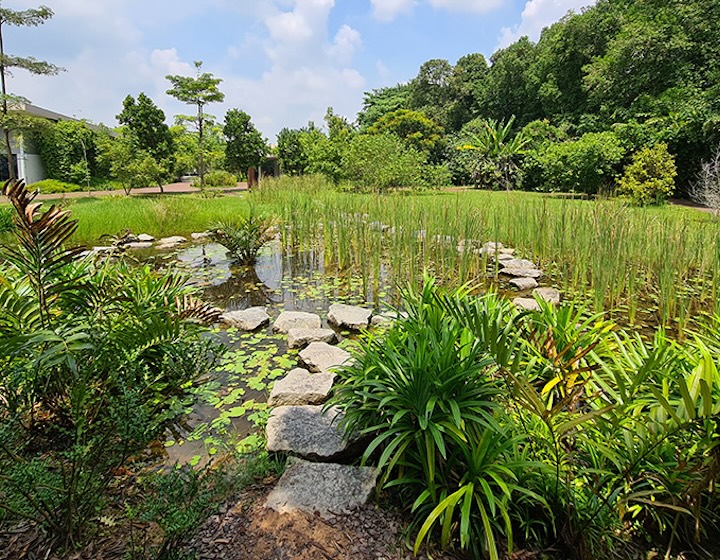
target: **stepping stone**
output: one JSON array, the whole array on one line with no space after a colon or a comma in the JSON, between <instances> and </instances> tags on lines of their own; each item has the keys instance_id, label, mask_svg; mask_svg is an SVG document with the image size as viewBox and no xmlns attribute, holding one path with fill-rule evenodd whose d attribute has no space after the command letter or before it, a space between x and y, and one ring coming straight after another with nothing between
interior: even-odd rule
<instances>
[{"instance_id":1,"label":"stepping stone","mask_svg":"<svg viewBox=\"0 0 720 560\"><path fill-rule=\"evenodd\" d=\"M314 342L318 342L333 343L337 341L337 335L333 329L315 329L291 328L288 332L288 348L302 348Z\"/></svg>"},{"instance_id":2,"label":"stepping stone","mask_svg":"<svg viewBox=\"0 0 720 560\"><path fill-rule=\"evenodd\" d=\"M273 331L287 334L289 330L293 328L312 329L317 329L321 328L322 321L319 315L305 312L290 311L281 313L276 320L273 326Z\"/></svg>"},{"instance_id":3,"label":"stepping stone","mask_svg":"<svg viewBox=\"0 0 720 560\"><path fill-rule=\"evenodd\" d=\"M303 368L297 368L292 370L283 378L275 382L267 404L272 407L277 406L318 405L323 404L327 399L336 377L334 373L316 373L312 374Z\"/></svg>"},{"instance_id":4,"label":"stepping stone","mask_svg":"<svg viewBox=\"0 0 720 560\"><path fill-rule=\"evenodd\" d=\"M324 372L334 367L339 366L347 362L351 357L350 353L344 350L323 342L313 342L306 348L299 353L299 360L312 372Z\"/></svg>"},{"instance_id":5,"label":"stepping stone","mask_svg":"<svg viewBox=\"0 0 720 560\"><path fill-rule=\"evenodd\" d=\"M149 242L151 243L155 241L155 237L151 235L143 233L137 236L137 240L140 242Z\"/></svg>"},{"instance_id":6,"label":"stepping stone","mask_svg":"<svg viewBox=\"0 0 720 560\"><path fill-rule=\"evenodd\" d=\"M525 259L519 259L512 258L503 261L503 266L513 268L534 269L538 268L535 263L529 260Z\"/></svg>"},{"instance_id":7,"label":"stepping stone","mask_svg":"<svg viewBox=\"0 0 720 560\"><path fill-rule=\"evenodd\" d=\"M188 239L182 236L170 236L172 237L161 238L158 242L158 244L163 245L176 245L188 242Z\"/></svg>"},{"instance_id":8,"label":"stepping stone","mask_svg":"<svg viewBox=\"0 0 720 560\"><path fill-rule=\"evenodd\" d=\"M368 326L372 314L372 310L356 306L337 303L331 305L328 312L328 322L341 328L347 328L351 330L360 330Z\"/></svg>"},{"instance_id":9,"label":"stepping stone","mask_svg":"<svg viewBox=\"0 0 720 560\"><path fill-rule=\"evenodd\" d=\"M288 513L301 511L327 518L339 513L350 513L356 508L367 503L374 491L379 473L378 469L370 467L360 467L323 463L314 463L297 459L288 466L283 475L266 499L265 507L281 513Z\"/></svg>"},{"instance_id":10,"label":"stepping stone","mask_svg":"<svg viewBox=\"0 0 720 560\"><path fill-rule=\"evenodd\" d=\"M507 275L514 277L519 277L538 278L543 275L542 271L538 269L534 268L527 268L509 267L505 266L500 272Z\"/></svg>"},{"instance_id":11,"label":"stepping stone","mask_svg":"<svg viewBox=\"0 0 720 560\"><path fill-rule=\"evenodd\" d=\"M523 310L530 311L536 311L540 310L540 306L534 298L523 298L519 297L513 299L512 302L515 306Z\"/></svg>"},{"instance_id":12,"label":"stepping stone","mask_svg":"<svg viewBox=\"0 0 720 560\"><path fill-rule=\"evenodd\" d=\"M388 326L394 324L394 319L391 318L385 315L373 315L370 322L371 326L375 327L382 326Z\"/></svg>"},{"instance_id":13,"label":"stepping stone","mask_svg":"<svg viewBox=\"0 0 720 560\"><path fill-rule=\"evenodd\" d=\"M517 289L521 291L532 289L538 287L538 283L534 278L526 277L517 277L519 278L514 278L509 281L510 285Z\"/></svg>"},{"instance_id":14,"label":"stepping stone","mask_svg":"<svg viewBox=\"0 0 720 560\"><path fill-rule=\"evenodd\" d=\"M147 249L152 247L154 243L150 242L146 242L139 241L135 242L131 242L123 244L123 247L131 249Z\"/></svg>"},{"instance_id":15,"label":"stepping stone","mask_svg":"<svg viewBox=\"0 0 720 560\"><path fill-rule=\"evenodd\" d=\"M533 294L537 295L543 299L555 305L559 305L561 298L560 292L556 289L551 287L544 287L540 288L533 289Z\"/></svg>"},{"instance_id":16,"label":"stepping stone","mask_svg":"<svg viewBox=\"0 0 720 560\"><path fill-rule=\"evenodd\" d=\"M498 261L505 262L509 261L514 259L513 255L509 253L502 253L497 254L497 257Z\"/></svg>"},{"instance_id":17,"label":"stepping stone","mask_svg":"<svg viewBox=\"0 0 720 560\"><path fill-rule=\"evenodd\" d=\"M208 232L197 232L195 233L191 233L191 238L194 240L198 240L207 239L211 237L211 234Z\"/></svg>"},{"instance_id":18,"label":"stepping stone","mask_svg":"<svg viewBox=\"0 0 720 560\"><path fill-rule=\"evenodd\" d=\"M503 255L510 255L510 256L514 255L515 251L515 249L513 248L504 248L500 249L500 254Z\"/></svg>"},{"instance_id":19,"label":"stepping stone","mask_svg":"<svg viewBox=\"0 0 720 560\"><path fill-rule=\"evenodd\" d=\"M482 248L483 249L487 252L496 252L500 251L504 249L504 245L499 242L491 241L485 243Z\"/></svg>"},{"instance_id":20,"label":"stepping stone","mask_svg":"<svg viewBox=\"0 0 720 560\"><path fill-rule=\"evenodd\" d=\"M222 321L233 327L236 327L243 331L253 331L261 327L268 325L270 321L270 317L267 313L265 307L252 307L247 309L243 310L225 312L221 317Z\"/></svg>"},{"instance_id":21,"label":"stepping stone","mask_svg":"<svg viewBox=\"0 0 720 560\"><path fill-rule=\"evenodd\" d=\"M319 461L331 461L343 455L348 448L348 442L344 437L343 430L338 426L342 416L338 408L331 408L323 414L323 406L300 405L302 406L281 406L273 409L266 425L267 448L268 452L283 452Z\"/></svg>"}]
</instances>

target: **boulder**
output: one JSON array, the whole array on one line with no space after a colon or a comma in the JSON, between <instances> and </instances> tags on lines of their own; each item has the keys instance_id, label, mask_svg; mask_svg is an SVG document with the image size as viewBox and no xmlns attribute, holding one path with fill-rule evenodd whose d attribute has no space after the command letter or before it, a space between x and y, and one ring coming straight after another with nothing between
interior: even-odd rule
<instances>
[{"instance_id":1,"label":"boulder","mask_svg":"<svg viewBox=\"0 0 720 560\"><path fill-rule=\"evenodd\" d=\"M538 284L534 278L528 277L518 277L512 279L509 281L510 285L517 289L521 291L537 288Z\"/></svg>"},{"instance_id":2,"label":"boulder","mask_svg":"<svg viewBox=\"0 0 720 560\"><path fill-rule=\"evenodd\" d=\"M283 475L266 499L265 507L281 513L288 513L300 511L327 517L343 513L350 513L356 508L367 503L373 493L379 474L378 469L370 467L359 467L328 463L314 463L297 459L288 466Z\"/></svg>"},{"instance_id":3,"label":"boulder","mask_svg":"<svg viewBox=\"0 0 720 560\"><path fill-rule=\"evenodd\" d=\"M347 362L351 356L349 352L323 342L313 342L307 346L304 350L300 351L299 356L300 361L312 372L324 372L334 367L339 366Z\"/></svg>"},{"instance_id":4,"label":"boulder","mask_svg":"<svg viewBox=\"0 0 720 560\"><path fill-rule=\"evenodd\" d=\"M270 317L264 307L253 307L243 310L225 312L220 319L230 326L235 327L243 331L253 331L264 326L268 325L270 321Z\"/></svg>"},{"instance_id":5,"label":"boulder","mask_svg":"<svg viewBox=\"0 0 720 560\"><path fill-rule=\"evenodd\" d=\"M561 298L560 292L556 289L551 287L541 287L533 290L533 294L537 295L543 299L555 305L559 305Z\"/></svg>"},{"instance_id":6,"label":"boulder","mask_svg":"<svg viewBox=\"0 0 720 560\"><path fill-rule=\"evenodd\" d=\"M172 237L161 238L158 242L158 244L163 245L176 245L188 242L188 239L182 236L170 236Z\"/></svg>"},{"instance_id":7,"label":"boulder","mask_svg":"<svg viewBox=\"0 0 720 560\"><path fill-rule=\"evenodd\" d=\"M513 299L512 302L515 306L523 310L530 311L536 311L540 309L540 307L536 300L532 298L523 298L519 297Z\"/></svg>"},{"instance_id":8,"label":"boulder","mask_svg":"<svg viewBox=\"0 0 720 560\"><path fill-rule=\"evenodd\" d=\"M339 303L335 303L330 306L328 313L328 322L341 328L346 328L352 330L361 330L369 325L372 310L356 306L348 305Z\"/></svg>"},{"instance_id":9,"label":"boulder","mask_svg":"<svg viewBox=\"0 0 720 560\"><path fill-rule=\"evenodd\" d=\"M268 401L268 406L320 405L326 401L334 383L335 373L311 373L301 367L292 370L283 378L275 382Z\"/></svg>"},{"instance_id":10,"label":"boulder","mask_svg":"<svg viewBox=\"0 0 720 560\"><path fill-rule=\"evenodd\" d=\"M149 242L151 243L155 241L155 237L151 235L143 233L137 236L137 240L140 242Z\"/></svg>"},{"instance_id":11,"label":"boulder","mask_svg":"<svg viewBox=\"0 0 720 560\"><path fill-rule=\"evenodd\" d=\"M193 232L195 233L191 233L191 238L194 240L200 240L207 239L211 237L211 234L208 232Z\"/></svg>"},{"instance_id":12,"label":"boulder","mask_svg":"<svg viewBox=\"0 0 720 560\"><path fill-rule=\"evenodd\" d=\"M538 278L543 275L542 271L538 269L534 268L529 268L509 267L505 266L505 263L502 263L504 267L500 272L507 275L514 277L519 277Z\"/></svg>"},{"instance_id":13,"label":"boulder","mask_svg":"<svg viewBox=\"0 0 720 560\"><path fill-rule=\"evenodd\" d=\"M150 242L144 242L138 241L136 242L132 242L126 243L122 246L129 249L147 249L152 247L154 243Z\"/></svg>"},{"instance_id":14,"label":"boulder","mask_svg":"<svg viewBox=\"0 0 720 560\"><path fill-rule=\"evenodd\" d=\"M343 431L339 426L342 415L336 407L323 412L323 406L299 405L301 406L279 406L272 410L266 426L267 448L268 452L283 452L314 460L325 461L332 461L346 454L348 447L348 442L344 437Z\"/></svg>"},{"instance_id":15,"label":"boulder","mask_svg":"<svg viewBox=\"0 0 720 560\"><path fill-rule=\"evenodd\" d=\"M312 329L320 329L322 322L321 317L316 314L304 312L288 311L280 314L273 326L273 330L276 332L288 333L289 330L293 328Z\"/></svg>"},{"instance_id":16,"label":"boulder","mask_svg":"<svg viewBox=\"0 0 720 560\"><path fill-rule=\"evenodd\" d=\"M315 329L291 328L288 332L288 348L302 348L314 342L318 342L333 343L337 341L337 335L333 329Z\"/></svg>"}]
</instances>

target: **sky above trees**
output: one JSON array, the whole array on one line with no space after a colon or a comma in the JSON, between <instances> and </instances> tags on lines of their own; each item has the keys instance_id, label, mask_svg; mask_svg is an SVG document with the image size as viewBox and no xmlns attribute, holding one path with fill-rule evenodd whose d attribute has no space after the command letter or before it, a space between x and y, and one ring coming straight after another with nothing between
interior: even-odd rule
<instances>
[{"instance_id":1,"label":"sky above trees","mask_svg":"<svg viewBox=\"0 0 720 560\"><path fill-rule=\"evenodd\" d=\"M8 28L5 39L7 52L48 60L68 70L59 76L39 77L17 72L10 80L10 90L45 108L114 127L126 95L148 94L168 116L188 112L186 107L165 93L168 88L167 74L195 75L193 61L204 60L203 69L224 80L220 86L227 98L210 111L220 120L226 109L236 107L250 114L258 129L273 142L281 127L299 127L312 120L320 124L328 106L352 119L361 108L363 92L413 79L422 63L431 58L446 58L453 64L463 55L478 51L487 57L524 34L536 41L542 28L561 18L569 10L579 11L594 0L203 0L43 0L5 0L2 5L14 9L26 9L45 2L55 13L55 17L40 28Z\"/></svg>"}]
</instances>

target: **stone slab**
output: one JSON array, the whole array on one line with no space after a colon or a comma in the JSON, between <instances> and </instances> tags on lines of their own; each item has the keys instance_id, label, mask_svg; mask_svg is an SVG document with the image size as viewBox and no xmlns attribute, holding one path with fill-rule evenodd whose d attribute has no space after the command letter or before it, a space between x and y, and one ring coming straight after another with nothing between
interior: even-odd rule
<instances>
[{"instance_id":1,"label":"stone slab","mask_svg":"<svg viewBox=\"0 0 720 560\"><path fill-rule=\"evenodd\" d=\"M533 294L538 296L547 301L555 305L559 305L561 300L561 296L560 291L556 289L551 287L541 287L533 290Z\"/></svg>"},{"instance_id":2,"label":"stone slab","mask_svg":"<svg viewBox=\"0 0 720 560\"><path fill-rule=\"evenodd\" d=\"M523 298L519 297L513 299L512 302L515 306L523 310L530 311L536 311L540 310L540 306L534 298Z\"/></svg>"},{"instance_id":3,"label":"stone slab","mask_svg":"<svg viewBox=\"0 0 720 560\"><path fill-rule=\"evenodd\" d=\"M539 287L538 286L538 282L533 278L525 277L519 277L511 279L509 282L509 284L518 290L523 291Z\"/></svg>"},{"instance_id":4,"label":"stone slab","mask_svg":"<svg viewBox=\"0 0 720 560\"><path fill-rule=\"evenodd\" d=\"M541 277L544 273L540 270L535 268L524 268L512 267L504 266L500 272L507 275L514 277L522 277L537 278ZM502 265L505 265L504 261Z\"/></svg>"},{"instance_id":5,"label":"stone slab","mask_svg":"<svg viewBox=\"0 0 720 560\"><path fill-rule=\"evenodd\" d=\"M348 444L338 423L342 417L340 412L336 407L323 412L323 406L299 405L301 406L280 406L273 409L266 425L267 448L268 452L283 452L309 459L324 461L331 461L343 455L348 448Z\"/></svg>"},{"instance_id":6,"label":"stone slab","mask_svg":"<svg viewBox=\"0 0 720 560\"><path fill-rule=\"evenodd\" d=\"M335 514L348 513L357 507L367 503L374 491L379 473L378 469L370 467L360 467L326 463L314 463L296 459L288 466L283 475L266 499L265 507L282 513L290 513L300 511L312 514L318 514L322 517L329 517Z\"/></svg>"},{"instance_id":7,"label":"stone slab","mask_svg":"<svg viewBox=\"0 0 720 560\"><path fill-rule=\"evenodd\" d=\"M292 328L315 329L321 328L322 321L319 315L305 312L287 311L280 314L273 325L273 330L276 332L287 333Z\"/></svg>"},{"instance_id":8,"label":"stone slab","mask_svg":"<svg viewBox=\"0 0 720 560\"><path fill-rule=\"evenodd\" d=\"M314 342L318 342L333 343L337 341L337 335L335 331L331 329L315 329L293 328L288 331L288 348L302 348Z\"/></svg>"},{"instance_id":9,"label":"stone slab","mask_svg":"<svg viewBox=\"0 0 720 560\"><path fill-rule=\"evenodd\" d=\"M275 382L268 400L268 405L272 407L277 406L320 405L326 401L331 391L336 375L332 373L311 373L302 368L294 368L285 377Z\"/></svg>"},{"instance_id":10,"label":"stone slab","mask_svg":"<svg viewBox=\"0 0 720 560\"><path fill-rule=\"evenodd\" d=\"M147 249L152 247L153 243L148 241L146 242L139 241L135 242L130 242L123 245L123 247L131 249Z\"/></svg>"},{"instance_id":11,"label":"stone slab","mask_svg":"<svg viewBox=\"0 0 720 560\"><path fill-rule=\"evenodd\" d=\"M299 356L300 361L312 372L324 372L334 367L339 366L347 362L351 356L349 352L323 342L313 342L307 346L304 350L300 351Z\"/></svg>"},{"instance_id":12,"label":"stone slab","mask_svg":"<svg viewBox=\"0 0 720 560\"><path fill-rule=\"evenodd\" d=\"M207 239L211 237L211 234L208 232L193 232L195 233L191 233L191 238L194 240L200 240Z\"/></svg>"},{"instance_id":13,"label":"stone slab","mask_svg":"<svg viewBox=\"0 0 720 560\"><path fill-rule=\"evenodd\" d=\"M231 326L244 331L253 331L269 324L270 317L264 307L253 307L243 310L232 311L226 312L222 315L221 320Z\"/></svg>"},{"instance_id":14,"label":"stone slab","mask_svg":"<svg viewBox=\"0 0 720 560\"><path fill-rule=\"evenodd\" d=\"M372 310L357 306L348 305L339 303L335 303L330 306L328 313L328 322L341 328L346 328L352 330L360 330L368 327L372 313Z\"/></svg>"},{"instance_id":15,"label":"stone slab","mask_svg":"<svg viewBox=\"0 0 720 560\"><path fill-rule=\"evenodd\" d=\"M169 236L171 237L161 238L158 242L159 244L164 245L174 245L188 242L188 239L182 236Z\"/></svg>"},{"instance_id":16,"label":"stone slab","mask_svg":"<svg viewBox=\"0 0 720 560\"><path fill-rule=\"evenodd\" d=\"M503 261L503 266L513 268L534 269L538 268L536 264L530 260L524 259L511 258Z\"/></svg>"}]
</instances>

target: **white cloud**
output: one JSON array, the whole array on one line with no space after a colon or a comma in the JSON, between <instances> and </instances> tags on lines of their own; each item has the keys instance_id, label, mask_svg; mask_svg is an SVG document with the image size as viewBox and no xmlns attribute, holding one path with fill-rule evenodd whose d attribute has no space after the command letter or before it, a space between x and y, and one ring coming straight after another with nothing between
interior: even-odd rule
<instances>
[{"instance_id":1,"label":"white cloud","mask_svg":"<svg viewBox=\"0 0 720 560\"><path fill-rule=\"evenodd\" d=\"M499 7L503 4L503 0L429 0L429 4L436 9L445 9L449 11L460 12L464 12L485 13L493 10Z\"/></svg>"},{"instance_id":2,"label":"white cloud","mask_svg":"<svg viewBox=\"0 0 720 560\"><path fill-rule=\"evenodd\" d=\"M527 36L532 40L538 40L542 30L560 19L570 10L578 11L582 8L595 4L595 0L528 0L522 13L520 22L515 26L502 28L497 48L504 48L523 36Z\"/></svg>"},{"instance_id":3,"label":"white cloud","mask_svg":"<svg viewBox=\"0 0 720 560\"><path fill-rule=\"evenodd\" d=\"M370 0L372 5L373 15L375 18L381 21L388 22L393 20L400 15L411 13L418 1L414 0Z\"/></svg>"},{"instance_id":4,"label":"white cloud","mask_svg":"<svg viewBox=\"0 0 720 560\"><path fill-rule=\"evenodd\" d=\"M329 55L335 60L341 63L349 63L352 59L354 55L362 46L362 38L359 32L346 24L340 28L335 37L333 43L328 50Z\"/></svg>"}]
</instances>

